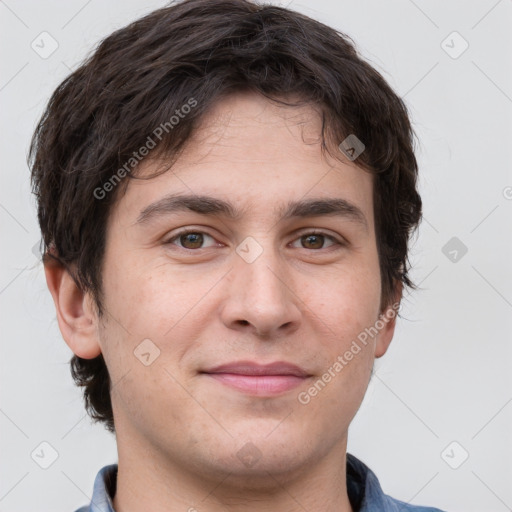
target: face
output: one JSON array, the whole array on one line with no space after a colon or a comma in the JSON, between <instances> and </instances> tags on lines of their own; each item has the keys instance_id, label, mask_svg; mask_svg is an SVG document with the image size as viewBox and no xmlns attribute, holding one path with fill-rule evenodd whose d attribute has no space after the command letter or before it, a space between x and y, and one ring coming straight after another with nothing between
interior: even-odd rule
<instances>
[{"instance_id":1,"label":"face","mask_svg":"<svg viewBox=\"0 0 512 512\"><path fill-rule=\"evenodd\" d=\"M342 456L346 449L347 429L362 400L369 381L374 358L384 353L392 337L394 321L380 322L377 336L360 336L379 321L381 286L372 201L372 176L349 161L327 160L320 150L320 116L309 107L293 108L277 107L257 95L242 92L220 101L191 139L184 153L169 171L147 180L131 180L111 213L107 231L107 245L102 273L106 312L88 343L103 353L113 384L112 398L119 451L150 454L156 465L177 467L205 475L233 472L239 475L289 472ZM149 175L157 169L157 162L146 162L139 172Z\"/></svg>"}]
</instances>

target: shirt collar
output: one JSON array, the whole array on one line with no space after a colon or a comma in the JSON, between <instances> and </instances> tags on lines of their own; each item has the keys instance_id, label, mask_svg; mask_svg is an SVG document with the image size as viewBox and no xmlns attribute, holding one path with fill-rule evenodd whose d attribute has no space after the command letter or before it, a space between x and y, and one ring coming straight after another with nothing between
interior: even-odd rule
<instances>
[{"instance_id":1,"label":"shirt collar","mask_svg":"<svg viewBox=\"0 0 512 512\"><path fill-rule=\"evenodd\" d=\"M79 509L75 512L115 512L112 501L116 491L118 464L112 464L103 467L98 473L94 482L93 493L90 505L88 507Z\"/></svg>"}]
</instances>

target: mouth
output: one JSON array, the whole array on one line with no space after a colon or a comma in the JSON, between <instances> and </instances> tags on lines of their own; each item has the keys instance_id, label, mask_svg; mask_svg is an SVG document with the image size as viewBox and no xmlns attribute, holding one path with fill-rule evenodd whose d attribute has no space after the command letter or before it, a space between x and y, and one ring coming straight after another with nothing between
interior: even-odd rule
<instances>
[{"instance_id":1,"label":"mouth","mask_svg":"<svg viewBox=\"0 0 512 512\"><path fill-rule=\"evenodd\" d=\"M280 361L263 365L249 361L238 361L214 367L200 372L202 374L224 385L242 392L258 396L268 396L280 394L291 390L304 383L311 375L301 368L293 364Z\"/></svg>"}]
</instances>

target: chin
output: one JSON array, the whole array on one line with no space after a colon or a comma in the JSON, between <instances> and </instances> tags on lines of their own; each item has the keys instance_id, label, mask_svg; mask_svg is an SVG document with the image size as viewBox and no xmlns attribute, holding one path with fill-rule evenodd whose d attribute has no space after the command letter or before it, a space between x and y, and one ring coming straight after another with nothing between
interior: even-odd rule
<instances>
[{"instance_id":1,"label":"chin","mask_svg":"<svg viewBox=\"0 0 512 512\"><path fill-rule=\"evenodd\" d=\"M260 420L256 422L245 422L244 429L239 425L224 426L233 437L224 436L220 439L213 436L208 436L208 441L195 443L197 467L213 475L230 474L229 480L235 485L244 487L247 479L247 487L259 487L267 489L276 485L276 477L281 483L311 469L311 464L317 463L328 451L328 447L318 441L314 435L306 436L304 430L295 428L294 425L287 425L283 422L279 423L274 420Z\"/></svg>"},{"instance_id":2,"label":"chin","mask_svg":"<svg viewBox=\"0 0 512 512\"><path fill-rule=\"evenodd\" d=\"M311 469L311 459L316 459L310 454L300 453L296 450L290 451L290 447L282 444L277 450L272 442L261 450L249 442L234 453L219 454L219 458L214 461L209 461L212 463L211 472L218 481L219 473L226 475L223 481L223 487L231 487L243 490L264 491L269 492L282 490L282 485Z\"/></svg>"}]
</instances>

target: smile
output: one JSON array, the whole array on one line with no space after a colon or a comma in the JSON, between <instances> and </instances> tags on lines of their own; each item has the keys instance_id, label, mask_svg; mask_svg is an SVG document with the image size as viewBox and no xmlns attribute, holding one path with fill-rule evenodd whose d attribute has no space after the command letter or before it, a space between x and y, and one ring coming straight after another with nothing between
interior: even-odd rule
<instances>
[{"instance_id":1,"label":"smile","mask_svg":"<svg viewBox=\"0 0 512 512\"><path fill-rule=\"evenodd\" d=\"M240 391L256 395L272 395L282 393L290 390L298 386L306 380L306 377L299 377L291 375L244 375L228 373L218 373L214 374L205 374L225 385L236 389Z\"/></svg>"},{"instance_id":2,"label":"smile","mask_svg":"<svg viewBox=\"0 0 512 512\"><path fill-rule=\"evenodd\" d=\"M277 362L264 365L248 361L242 361L222 365L200 372L224 385L245 393L261 396L277 395L295 388L301 384L310 377L307 372L297 366L290 363L281 362Z\"/></svg>"}]
</instances>

